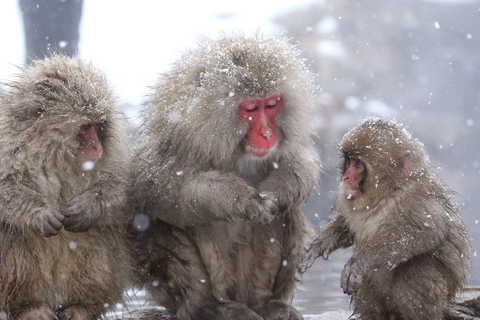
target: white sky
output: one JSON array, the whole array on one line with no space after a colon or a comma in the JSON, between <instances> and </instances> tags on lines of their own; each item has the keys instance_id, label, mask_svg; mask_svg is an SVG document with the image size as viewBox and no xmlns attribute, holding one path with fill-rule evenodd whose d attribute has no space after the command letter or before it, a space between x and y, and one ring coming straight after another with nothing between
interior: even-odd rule
<instances>
[{"instance_id":1,"label":"white sky","mask_svg":"<svg viewBox=\"0 0 480 320\"><path fill-rule=\"evenodd\" d=\"M249 34L259 30L265 33L277 33L281 31L272 24L271 18L292 8L306 6L313 1L322 0L243 0L240 7L239 1L217 0L162 1L156 0L138 0L134 1L114 0L84 0L83 16L81 21L79 55L106 72L117 93L123 101L137 105L148 91L147 86L153 84L157 74L168 69L169 64L175 60L179 52L195 45L195 40L201 35L215 37L219 30L238 30ZM5 81L18 72L16 65L22 65L24 60L24 39L21 15L18 6L18 0L1 0L0 5L0 81Z\"/></svg>"}]
</instances>

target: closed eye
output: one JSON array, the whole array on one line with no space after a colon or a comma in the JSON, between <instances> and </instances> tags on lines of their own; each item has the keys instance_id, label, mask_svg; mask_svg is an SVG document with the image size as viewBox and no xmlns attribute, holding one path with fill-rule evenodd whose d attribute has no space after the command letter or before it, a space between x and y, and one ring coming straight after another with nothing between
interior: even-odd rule
<instances>
[{"instance_id":1,"label":"closed eye","mask_svg":"<svg viewBox=\"0 0 480 320\"><path fill-rule=\"evenodd\" d=\"M267 108L274 108L276 107L278 103L277 99L272 99L268 101L267 100L266 107Z\"/></svg>"}]
</instances>

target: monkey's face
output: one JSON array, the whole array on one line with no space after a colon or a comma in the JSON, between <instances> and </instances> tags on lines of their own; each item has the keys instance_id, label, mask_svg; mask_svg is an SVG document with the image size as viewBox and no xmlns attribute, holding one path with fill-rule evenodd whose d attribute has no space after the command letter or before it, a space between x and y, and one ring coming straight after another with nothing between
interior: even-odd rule
<instances>
[{"instance_id":1,"label":"monkey's face","mask_svg":"<svg viewBox=\"0 0 480 320\"><path fill-rule=\"evenodd\" d=\"M86 170L91 167L101 158L103 151L102 139L101 139L103 131L105 128L106 122L101 122L99 123L92 123L86 124L81 126L77 135L79 143L79 148L76 153L77 159L82 168Z\"/></svg>"},{"instance_id":2,"label":"monkey's face","mask_svg":"<svg viewBox=\"0 0 480 320\"><path fill-rule=\"evenodd\" d=\"M363 182L367 175L367 170L366 166L364 162L358 158L353 158L345 155L344 166L345 170L342 177L342 184L344 195L349 199L355 199L361 192L361 186Z\"/></svg>"},{"instance_id":3,"label":"monkey's face","mask_svg":"<svg viewBox=\"0 0 480 320\"><path fill-rule=\"evenodd\" d=\"M256 157L263 157L275 150L277 143L277 133L275 121L282 107L283 97L280 93L276 93L265 97L243 99L239 104L238 110L238 114L241 120L247 124L247 134L244 141L244 147L246 152Z\"/></svg>"}]
</instances>

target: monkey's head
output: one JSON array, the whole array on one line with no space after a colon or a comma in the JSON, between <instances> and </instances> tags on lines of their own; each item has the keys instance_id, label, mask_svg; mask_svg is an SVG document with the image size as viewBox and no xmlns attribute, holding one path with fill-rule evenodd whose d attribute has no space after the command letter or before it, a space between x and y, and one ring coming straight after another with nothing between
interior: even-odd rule
<instances>
[{"instance_id":1,"label":"monkey's head","mask_svg":"<svg viewBox=\"0 0 480 320\"><path fill-rule=\"evenodd\" d=\"M426 174L425 170L428 160L422 143L412 137L402 124L389 119L375 118L368 118L359 125L346 134L342 140L340 149L343 157L341 165L342 180L341 187L343 195L354 202L365 202L366 206L372 207L382 198L400 190L409 185L409 181Z\"/></svg>"},{"instance_id":2,"label":"monkey's head","mask_svg":"<svg viewBox=\"0 0 480 320\"><path fill-rule=\"evenodd\" d=\"M107 86L105 76L89 64L83 62L79 59L74 59L55 55L44 60L36 60L33 66L25 68L17 81L10 85L11 89L4 97L2 104L5 123L1 130L11 136L11 142L7 142L15 155L27 161L22 161L30 166L39 167L47 163L54 166L59 170L64 166L70 166L75 163L87 170L100 160L109 147L107 142L113 121L114 107L116 102L111 90Z\"/></svg>"},{"instance_id":3,"label":"monkey's head","mask_svg":"<svg viewBox=\"0 0 480 320\"><path fill-rule=\"evenodd\" d=\"M310 136L313 130L311 124L317 115L314 109L313 94L315 90L311 74L306 68L298 50L285 39L272 37L234 35L221 37L217 40L202 39L196 49L186 52L170 71L162 76L146 106L146 131L150 134L160 134L163 141L162 148L173 154L186 155L214 166L236 166L240 158L253 162L274 161L285 155L298 153L298 146L310 143Z\"/></svg>"}]
</instances>

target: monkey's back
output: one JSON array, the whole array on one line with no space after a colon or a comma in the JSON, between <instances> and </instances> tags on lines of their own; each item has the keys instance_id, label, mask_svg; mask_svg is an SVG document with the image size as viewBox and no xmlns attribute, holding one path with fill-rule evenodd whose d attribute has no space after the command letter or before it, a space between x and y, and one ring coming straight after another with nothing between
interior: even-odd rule
<instances>
[{"instance_id":1,"label":"monkey's back","mask_svg":"<svg viewBox=\"0 0 480 320\"><path fill-rule=\"evenodd\" d=\"M390 315L398 315L415 314L429 318L435 318L434 311L442 313L453 300L464 284L469 261L467 234L459 213L449 199L441 197L432 196L416 200L416 196L413 192L401 201L387 200L385 212L390 213L381 220L376 220L376 225L380 221L385 225L381 227L398 232L404 232L405 250L410 251L409 247L420 248L424 245L421 240L409 235L408 228L433 228L438 235L438 239L434 238L428 240L436 243L434 250L424 251L420 250L400 264L377 268L368 272L361 287L352 298L355 302L357 314L366 315L371 313L372 305L382 306L381 314ZM391 246L393 252L395 245L385 240L385 245ZM368 245L368 240L363 238L365 242L359 245ZM413 211L411 203L418 204ZM384 235L370 241L379 241ZM385 257L385 263L388 264L388 257ZM393 211L390 205L396 207Z\"/></svg>"}]
</instances>

